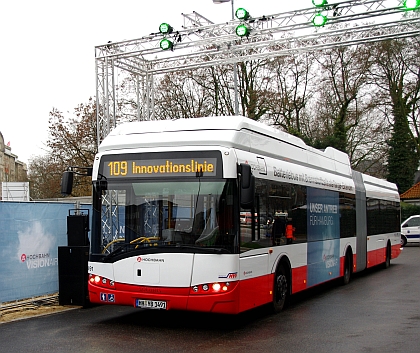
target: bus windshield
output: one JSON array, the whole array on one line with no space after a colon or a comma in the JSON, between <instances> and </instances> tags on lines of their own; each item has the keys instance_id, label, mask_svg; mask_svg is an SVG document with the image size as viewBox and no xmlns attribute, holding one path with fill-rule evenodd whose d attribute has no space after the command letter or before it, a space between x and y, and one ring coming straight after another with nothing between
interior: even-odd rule
<instances>
[{"instance_id":1,"label":"bus windshield","mask_svg":"<svg viewBox=\"0 0 420 353\"><path fill-rule=\"evenodd\" d=\"M236 183L234 179L204 181L199 178L186 181L165 180L136 182L119 180L106 183L107 189L101 188L102 202L100 236L100 241L93 242L92 253L101 254L112 257L114 254L150 251L152 247L156 248L169 247L187 248L193 251L204 251L217 250L232 253L237 251L237 232L234 225L234 206Z\"/></svg>"}]
</instances>

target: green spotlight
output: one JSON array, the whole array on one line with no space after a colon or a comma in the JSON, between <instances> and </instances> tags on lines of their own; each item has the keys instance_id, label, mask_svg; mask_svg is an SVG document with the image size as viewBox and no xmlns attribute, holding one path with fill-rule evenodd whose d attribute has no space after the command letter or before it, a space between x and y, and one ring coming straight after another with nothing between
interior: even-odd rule
<instances>
[{"instance_id":1,"label":"green spotlight","mask_svg":"<svg viewBox=\"0 0 420 353\"><path fill-rule=\"evenodd\" d=\"M327 3L328 5L327 0L312 0L313 5L316 7L322 7L327 5Z\"/></svg>"},{"instance_id":2,"label":"green spotlight","mask_svg":"<svg viewBox=\"0 0 420 353\"><path fill-rule=\"evenodd\" d=\"M249 13L246 9L242 8L238 8L235 13L236 17L240 20L246 20L250 17Z\"/></svg>"},{"instance_id":3,"label":"green spotlight","mask_svg":"<svg viewBox=\"0 0 420 353\"><path fill-rule=\"evenodd\" d=\"M162 23L159 27L159 32L162 34L168 34L172 33L173 29L170 25L166 23Z\"/></svg>"},{"instance_id":4,"label":"green spotlight","mask_svg":"<svg viewBox=\"0 0 420 353\"><path fill-rule=\"evenodd\" d=\"M236 27L236 34L240 37L248 36L250 32L250 30L245 24L241 24Z\"/></svg>"},{"instance_id":5,"label":"green spotlight","mask_svg":"<svg viewBox=\"0 0 420 353\"><path fill-rule=\"evenodd\" d=\"M169 40L165 38L160 41L160 48L163 50L168 50L173 48L173 43Z\"/></svg>"},{"instance_id":6,"label":"green spotlight","mask_svg":"<svg viewBox=\"0 0 420 353\"><path fill-rule=\"evenodd\" d=\"M313 25L316 27L320 27L325 25L328 19L327 16L321 14L321 13L317 13L312 20Z\"/></svg>"},{"instance_id":7,"label":"green spotlight","mask_svg":"<svg viewBox=\"0 0 420 353\"><path fill-rule=\"evenodd\" d=\"M420 8L420 0L404 0L403 2L403 6L404 10L411 11L409 10L414 10Z\"/></svg>"}]
</instances>

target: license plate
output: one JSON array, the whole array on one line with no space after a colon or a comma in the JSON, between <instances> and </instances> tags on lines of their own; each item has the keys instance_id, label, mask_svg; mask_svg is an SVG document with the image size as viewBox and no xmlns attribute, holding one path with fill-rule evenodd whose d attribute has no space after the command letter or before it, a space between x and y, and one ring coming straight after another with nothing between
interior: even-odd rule
<instances>
[{"instance_id":1,"label":"license plate","mask_svg":"<svg viewBox=\"0 0 420 353\"><path fill-rule=\"evenodd\" d=\"M141 299L137 299L136 302L136 307L140 308L155 309L162 309L166 310L166 301L145 300Z\"/></svg>"}]
</instances>

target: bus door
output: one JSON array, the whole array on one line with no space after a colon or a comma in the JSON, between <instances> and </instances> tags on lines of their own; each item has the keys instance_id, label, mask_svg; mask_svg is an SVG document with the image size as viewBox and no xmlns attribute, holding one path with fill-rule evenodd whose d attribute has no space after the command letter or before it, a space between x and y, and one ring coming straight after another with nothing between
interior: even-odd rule
<instances>
[{"instance_id":1,"label":"bus door","mask_svg":"<svg viewBox=\"0 0 420 353\"><path fill-rule=\"evenodd\" d=\"M241 219L240 226L241 241L239 271L240 281L240 304L239 302L240 311L246 310L266 303L272 299L268 296L273 283L270 279L268 261L269 263L268 249L271 245L271 239L266 236L265 229L260 228L266 225L266 220L265 207L261 207L262 200L259 193L262 186L261 180L255 179L256 188L255 201L252 209L242 209L240 215Z\"/></svg>"}]
</instances>

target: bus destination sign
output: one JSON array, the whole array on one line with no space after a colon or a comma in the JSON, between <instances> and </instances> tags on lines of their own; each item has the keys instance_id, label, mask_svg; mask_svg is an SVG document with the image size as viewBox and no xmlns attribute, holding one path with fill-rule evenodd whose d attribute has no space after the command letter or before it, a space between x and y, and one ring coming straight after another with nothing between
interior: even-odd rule
<instances>
[{"instance_id":1,"label":"bus destination sign","mask_svg":"<svg viewBox=\"0 0 420 353\"><path fill-rule=\"evenodd\" d=\"M135 160L110 160L102 161L102 174L107 178L141 178L179 176L195 176L198 172L202 172L202 176L216 176L217 158L181 158L183 159L165 158L167 159Z\"/></svg>"}]
</instances>

